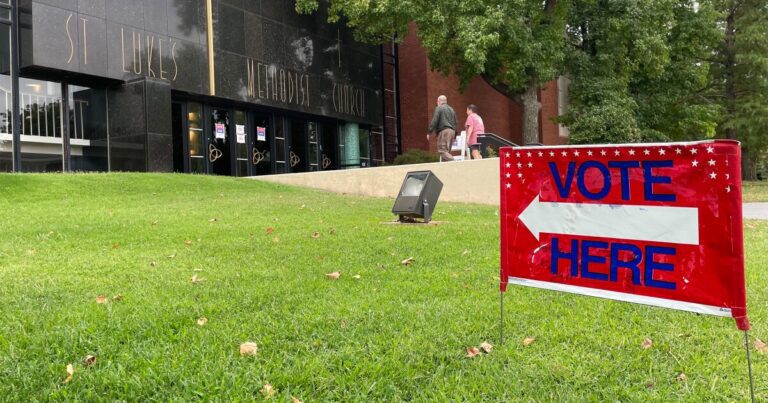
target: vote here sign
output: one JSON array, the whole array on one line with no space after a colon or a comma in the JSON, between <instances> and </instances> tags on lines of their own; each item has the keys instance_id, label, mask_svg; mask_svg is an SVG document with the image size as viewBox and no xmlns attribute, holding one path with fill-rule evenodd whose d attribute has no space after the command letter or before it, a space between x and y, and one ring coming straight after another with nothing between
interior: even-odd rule
<instances>
[{"instance_id":1,"label":"vote here sign","mask_svg":"<svg viewBox=\"0 0 768 403\"><path fill-rule=\"evenodd\" d=\"M737 141L711 141L680 143L546 147L508 147L500 149L501 219L501 291L505 291L507 284L516 284L734 318L742 331L749 329L745 297L741 190L740 147Z\"/></svg>"}]
</instances>

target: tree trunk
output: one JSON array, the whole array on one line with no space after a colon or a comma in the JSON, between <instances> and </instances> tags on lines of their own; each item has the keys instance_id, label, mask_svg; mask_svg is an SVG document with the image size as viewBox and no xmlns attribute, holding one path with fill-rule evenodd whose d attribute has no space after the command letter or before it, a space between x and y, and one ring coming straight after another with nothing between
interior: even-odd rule
<instances>
[{"instance_id":1,"label":"tree trunk","mask_svg":"<svg viewBox=\"0 0 768 403\"><path fill-rule=\"evenodd\" d=\"M758 179L757 176L757 162L755 158L752 158L752 154L749 149L742 147L742 180L749 180L753 181Z\"/></svg>"},{"instance_id":2,"label":"tree trunk","mask_svg":"<svg viewBox=\"0 0 768 403\"><path fill-rule=\"evenodd\" d=\"M736 111L736 106L735 71L736 66L735 57L735 18L736 10L734 6L730 11L726 19L725 40L724 48L725 56L724 77L725 75L725 93L726 123L725 136L729 139L737 139L737 135L733 123Z\"/></svg>"},{"instance_id":3,"label":"tree trunk","mask_svg":"<svg viewBox=\"0 0 768 403\"><path fill-rule=\"evenodd\" d=\"M539 112L541 106L538 99L538 86L536 82L532 81L526 90L522 95L523 117L523 145L535 143L540 143L539 134Z\"/></svg>"}]
</instances>

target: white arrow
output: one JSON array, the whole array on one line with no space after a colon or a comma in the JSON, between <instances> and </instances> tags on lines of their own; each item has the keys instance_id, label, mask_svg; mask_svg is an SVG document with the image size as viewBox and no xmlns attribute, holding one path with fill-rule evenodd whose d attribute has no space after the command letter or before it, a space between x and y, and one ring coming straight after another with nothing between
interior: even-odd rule
<instances>
[{"instance_id":1,"label":"white arrow","mask_svg":"<svg viewBox=\"0 0 768 403\"><path fill-rule=\"evenodd\" d=\"M525 210L518 217L538 240L541 233L647 241L694 245L699 245L698 209L689 207L651 206L607 204L540 202L538 194Z\"/></svg>"}]
</instances>

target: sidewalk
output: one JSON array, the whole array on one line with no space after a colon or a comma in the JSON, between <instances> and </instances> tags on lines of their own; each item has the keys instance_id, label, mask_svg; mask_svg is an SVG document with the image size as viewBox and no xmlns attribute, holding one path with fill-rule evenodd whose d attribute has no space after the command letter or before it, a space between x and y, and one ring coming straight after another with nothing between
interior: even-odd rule
<instances>
[{"instance_id":1,"label":"sidewalk","mask_svg":"<svg viewBox=\"0 0 768 403\"><path fill-rule=\"evenodd\" d=\"M768 220L768 203L763 202L759 203L743 203L743 219L757 219Z\"/></svg>"}]
</instances>

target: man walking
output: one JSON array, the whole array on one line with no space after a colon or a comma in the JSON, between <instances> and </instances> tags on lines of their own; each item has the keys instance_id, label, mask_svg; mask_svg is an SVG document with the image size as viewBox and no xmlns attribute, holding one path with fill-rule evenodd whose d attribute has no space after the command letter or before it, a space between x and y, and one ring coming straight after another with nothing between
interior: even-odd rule
<instances>
[{"instance_id":1,"label":"man walking","mask_svg":"<svg viewBox=\"0 0 768 403\"><path fill-rule=\"evenodd\" d=\"M437 134L437 150L443 161L451 161L454 159L450 151L452 143L456 133L456 117L455 112L452 107L447 104L447 97L441 94L437 99L437 105L434 111L432 119L427 131L427 139L429 142L431 133Z\"/></svg>"}]
</instances>

